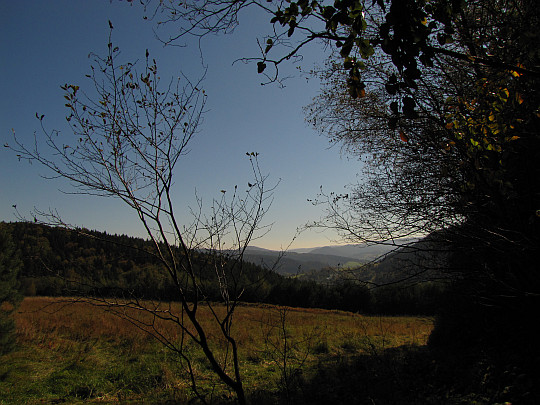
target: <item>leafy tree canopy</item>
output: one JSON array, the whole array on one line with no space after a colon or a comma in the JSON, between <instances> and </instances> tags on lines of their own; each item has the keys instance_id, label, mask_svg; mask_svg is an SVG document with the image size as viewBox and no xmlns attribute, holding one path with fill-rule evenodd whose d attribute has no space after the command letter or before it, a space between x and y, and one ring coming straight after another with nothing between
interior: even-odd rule
<instances>
[{"instance_id":1,"label":"leafy tree canopy","mask_svg":"<svg viewBox=\"0 0 540 405\"><path fill-rule=\"evenodd\" d=\"M269 64L276 70L268 79L277 79L280 64L300 54L303 47L314 41L322 41L338 50L348 74L347 84L352 97L364 97L368 84L361 73L366 69L366 59L381 58L394 67L396 72L387 79L386 90L392 95L416 89L423 78L424 69L431 67L442 57L468 63L471 69L486 67L500 71L508 71L517 76L540 77L537 43L539 35L533 23L539 17L535 3L528 0L433 0L403 0L267 1L189 0L185 2L160 1L155 11L161 24L175 23L176 34L163 39L167 42L175 42L187 35L203 36L215 32L231 32L239 23L239 15L244 8L256 6L270 14L270 22L273 26L273 32L260 42L262 54L257 63L259 73L267 72ZM409 117L415 116L413 99L402 99L403 114ZM499 52L501 48L512 51L512 58ZM509 29L514 33L511 43L506 41Z\"/></svg>"}]
</instances>

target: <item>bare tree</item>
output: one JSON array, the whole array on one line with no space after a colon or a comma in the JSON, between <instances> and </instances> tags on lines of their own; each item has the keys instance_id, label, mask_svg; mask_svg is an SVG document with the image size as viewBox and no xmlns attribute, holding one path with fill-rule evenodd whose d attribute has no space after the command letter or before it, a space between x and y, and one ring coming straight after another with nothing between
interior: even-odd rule
<instances>
[{"instance_id":1,"label":"bare tree","mask_svg":"<svg viewBox=\"0 0 540 405\"><path fill-rule=\"evenodd\" d=\"M341 79L347 94L356 100L376 96L382 108L369 122L392 129L379 131L381 138L392 139L386 145L402 141L395 155L375 152L382 160L373 159L371 184L367 183L353 191L362 197L363 207L351 205L332 213L347 233L351 231L344 219L362 233L362 239L388 238L389 233L416 234L444 228L456 249L469 251L469 259L455 261L461 272L482 279L481 296L494 296L487 301L512 307L511 301L525 302L538 295L539 283L535 269L539 254L538 207L537 167L533 164L538 158L538 81L540 77L535 27L539 19L538 6L531 0L474 0L466 2L443 0L428 2L413 0L379 0L315 1L206 0L177 2L170 1L146 2L161 25L171 26L173 34L162 39L169 44L190 36L200 37L219 32L231 32L238 24L243 10L250 7L266 13L270 20L269 33L259 38L260 53L256 58L258 72L266 75L270 81L277 80L279 65L301 55L302 49L309 44L320 42L334 50L344 72ZM329 203L342 202L352 191L340 195L323 196ZM382 142L371 143L360 140L367 148L385 146ZM365 209L365 215L357 216L358 208ZM386 209L377 208L382 201Z\"/></svg>"},{"instance_id":2,"label":"bare tree","mask_svg":"<svg viewBox=\"0 0 540 405\"><path fill-rule=\"evenodd\" d=\"M264 341L264 355L268 357L277 368L280 374L279 387L284 399L284 403L288 404L295 403L296 392L301 384L303 371L309 356L312 352L314 344L322 338L322 331L315 328L301 334L294 335L291 331L292 325L290 319L290 308L283 306L276 306L266 313L266 317L261 320L261 329Z\"/></svg>"},{"instance_id":3,"label":"bare tree","mask_svg":"<svg viewBox=\"0 0 540 405\"><path fill-rule=\"evenodd\" d=\"M152 254L172 283L179 306L154 300L146 300L125 290L118 298L89 294L82 299L97 305L102 305L149 333L177 355L189 372L194 393L205 402L205 393L200 389L188 347L194 344L202 350L210 368L236 396L239 403L246 403L237 345L232 329L235 310L247 284L243 263L244 250L252 240L269 229L260 223L271 203L273 188L266 188L267 176L261 173L256 152L248 153L252 175L245 191L235 186L233 190L222 190L221 197L213 201L208 214L199 197L197 207L191 211L193 221L180 224L178 209L173 200L174 180L178 165L199 128L204 110L206 96L200 82L192 83L185 77L163 83L160 78L156 61L151 59L147 50L144 65L140 71L136 63L119 63L120 50L113 45L109 36L108 51L105 58L94 54L89 78L93 86L86 93L77 85L63 85L69 113L67 120L74 135L65 138L58 130L46 130L44 116L38 116L46 145L37 136L31 148L14 137L15 143L11 148L21 159L39 163L54 172L51 178L67 179L75 188L75 193L115 198L120 200L135 213L152 245ZM34 219L68 227L55 212L42 213ZM173 324L178 336L168 334L165 324ZM216 284L220 302L214 304Z\"/></svg>"}]
</instances>

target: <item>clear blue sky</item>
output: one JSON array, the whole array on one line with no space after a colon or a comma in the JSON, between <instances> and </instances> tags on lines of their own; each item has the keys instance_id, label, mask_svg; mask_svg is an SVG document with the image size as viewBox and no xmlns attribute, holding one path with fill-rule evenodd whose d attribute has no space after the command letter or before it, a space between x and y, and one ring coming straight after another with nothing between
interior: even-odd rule
<instances>
[{"instance_id":1,"label":"clear blue sky","mask_svg":"<svg viewBox=\"0 0 540 405\"><path fill-rule=\"evenodd\" d=\"M305 124L302 109L319 91L319 82L298 75L288 80L284 89L274 85L260 86L261 78L253 64L232 63L238 58L258 55L256 37L270 27L267 16L258 17L248 12L233 35L207 37L203 42L204 62L208 68L203 86L208 94L207 112L200 132L191 145L191 151L179 168L178 178L182 188L177 200L180 208L194 203L195 189L206 201L219 194L219 190L245 184L249 178L249 165L244 153L253 151L260 152L260 162L263 172L270 174L270 182L281 179L271 210L265 219L265 223L274 223L271 233L254 244L274 250L287 245L298 227L321 216L320 209L312 206L306 199L315 197L321 185L328 191L342 191L345 185L354 181L359 168L359 162L341 157L338 148L330 149L326 138L320 136ZM179 70L194 80L204 72L195 42L184 48L163 47L153 34L154 23L142 20L143 10L124 1L92 0L19 0L0 2L0 93L0 129L2 145L11 141L12 127L22 141L31 142L34 131L39 129L35 113L45 114L46 127L66 131L63 92L59 87L65 83L79 84L83 90L88 81L84 75L89 72L89 52L105 53L108 40L108 19L114 24L113 40L126 60L143 59L147 47L156 59L163 77L178 76ZM112 200L67 195L58 190L71 191L69 183L46 180L40 176L49 174L44 168L18 161L11 151L2 147L0 154L0 221L15 221L12 205L16 204L20 212L29 216L34 207L44 210L55 209L70 223L109 232L142 235L136 216L120 203ZM292 248L327 245L337 238L334 234L310 232L302 234ZM307 52L302 68L309 70L315 61L323 62L322 47ZM289 65L288 70L294 74L295 68Z\"/></svg>"}]
</instances>

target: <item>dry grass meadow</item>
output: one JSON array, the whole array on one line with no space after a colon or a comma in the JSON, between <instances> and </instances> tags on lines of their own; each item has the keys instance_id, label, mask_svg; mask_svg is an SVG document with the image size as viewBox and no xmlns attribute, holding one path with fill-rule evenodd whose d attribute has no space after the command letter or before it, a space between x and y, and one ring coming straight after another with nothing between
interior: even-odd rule
<instances>
[{"instance_id":1,"label":"dry grass meadow","mask_svg":"<svg viewBox=\"0 0 540 405\"><path fill-rule=\"evenodd\" d=\"M57 298L36 297L25 299L16 314L18 350L0 359L0 403L98 402L103 403L121 402L186 403L192 398L186 371L175 355L133 324L89 303L76 303ZM433 327L432 318L412 317L375 317L343 312L313 309L281 308L262 305L241 305L235 315L234 334L240 346L244 385L253 402L262 403L273 403L296 388L301 379L308 379L321 365L331 362L342 362L355 356L380 354L386 349L404 346L424 346ZM230 395L215 379L205 363L204 356L194 347L187 347L195 363L195 373L209 399L215 402L226 402ZM171 324L164 322L157 327L170 340L180 339L179 331ZM207 329L212 330L210 313L202 313ZM218 340L214 348L220 353L221 346Z\"/></svg>"}]
</instances>

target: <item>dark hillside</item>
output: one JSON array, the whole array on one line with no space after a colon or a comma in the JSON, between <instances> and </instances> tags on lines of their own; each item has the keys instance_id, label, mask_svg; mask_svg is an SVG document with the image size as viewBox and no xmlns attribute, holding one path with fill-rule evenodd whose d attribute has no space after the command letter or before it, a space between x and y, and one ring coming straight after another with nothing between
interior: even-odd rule
<instances>
[{"instance_id":1,"label":"dark hillside","mask_svg":"<svg viewBox=\"0 0 540 405\"><path fill-rule=\"evenodd\" d=\"M57 296L87 294L95 294L103 296L134 296L144 299L176 300L177 292L169 277L152 253L152 243L139 238L87 230L70 230L31 223L0 223L0 227L6 227L11 234L23 261L23 267L19 275L22 292L26 295ZM309 307L366 312L373 310L370 306L371 298L366 288L355 283L340 283L330 286L321 285L312 281L287 278L246 260L242 265L242 284L246 287L241 299L247 302L258 302L303 307ZM220 301L219 288L213 272L207 265L208 257L203 251L194 256L198 259L197 268L207 288L205 293L209 299Z\"/></svg>"},{"instance_id":2,"label":"dark hillside","mask_svg":"<svg viewBox=\"0 0 540 405\"><path fill-rule=\"evenodd\" d=\"M174 286L156 258L152 254L153 245L144 239L87 230L70 230L29 223L19 223L0 224L8 228L21 254L23 268L19 276L23 291L27 295L41 295L54 296L93 293L104 295L129 294L143 298L159 298L165 300L175 299ZM249 263L244 263L243 273L247 279L245 296L247 300L258 300L259 294L266 295L270 287L264 283L278 284L279 276ZM210 280L212 276L205 267L208 258L202 253L197 255L201 278ZM214 289L209 285L209 294Z\"/></svg>"}]
</instances>

